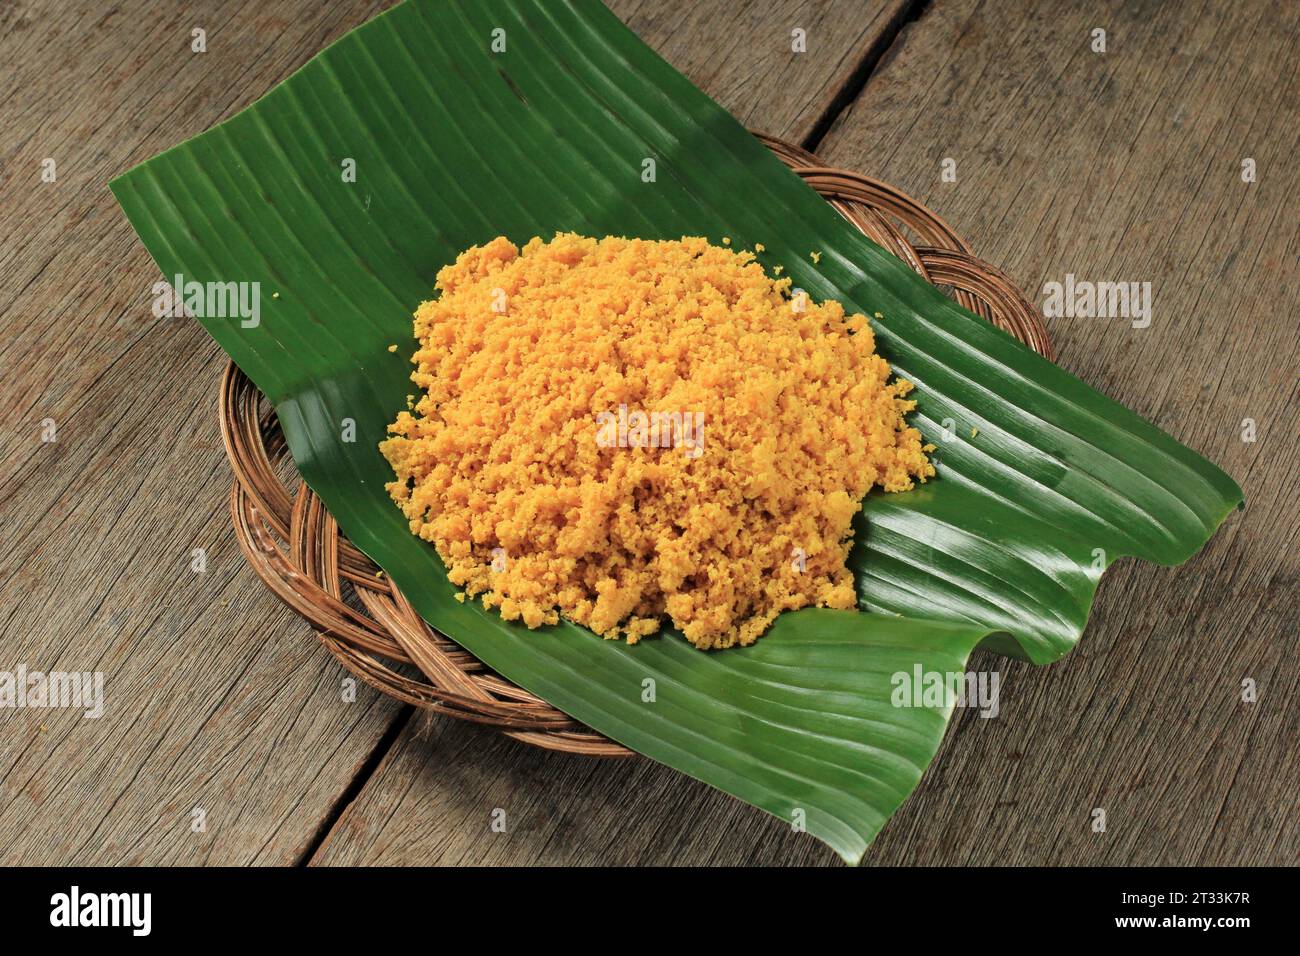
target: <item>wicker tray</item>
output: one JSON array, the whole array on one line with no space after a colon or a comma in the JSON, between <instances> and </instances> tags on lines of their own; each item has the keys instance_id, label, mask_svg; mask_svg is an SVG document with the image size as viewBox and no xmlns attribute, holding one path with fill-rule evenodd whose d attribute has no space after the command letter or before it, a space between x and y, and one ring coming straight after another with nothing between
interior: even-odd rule
<instances>
[{"instance_id":1,"label":"wicker tray","mask_svg":"<svg viewBox=\"0 0 1300 956\"><path fill-rule=\"evenodd\" d=\"M454 642L430 628L373 563L342 536L333 517L293 469L278 421L250 380L232 363L223 376L220 391L220 427L234 475L229 501L236 534L248 562L269 588L310 623L322 643L350 673L390 696L429 711L497 727L511 737L548 749L604 757L630 756L632 752L579 723L495 673ZM823 166L814 154L759 133L760 139L863 233L899 257L929 281L948 288L959 303L1011 333L1050 360L1054 354L1039 312L1001 271L973 257L965 243L939 216L895 188L855 173Z\"/></svg>"}]
</instances>

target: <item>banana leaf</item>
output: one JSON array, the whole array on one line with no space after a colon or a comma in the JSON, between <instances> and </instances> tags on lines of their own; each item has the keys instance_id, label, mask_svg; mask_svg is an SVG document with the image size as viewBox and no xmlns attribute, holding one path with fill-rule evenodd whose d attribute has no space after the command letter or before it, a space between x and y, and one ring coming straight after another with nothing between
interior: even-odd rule
<instances>
[{"instance_id":1,"label":"banana leaf","mask_svg":"<svg viewBox=\"0 0 1300 956\"><path fill-rule=\"evenodd\" d=\"M118 177L110 186L163 275L195 282L250 282L262 289L258 322L203 314L205 328L274 403L298 468L353 542L384 568L426 620L504 675L611 738L801 827L855 864L932 759L954 707L952 696L897 707L898 674L960 672L978 644L1039 663L1059 659L1079 640L1103 568L1122 554L1173 566L1195 553L1243 496L1229 477L1175 440L963 309L854 229L733 119L592 0L409 0L343 37L242 113ZM910 493L867 495L851 557L862 613L810 609L786 614L752 647L704 654L671 632L629 648L566 623L531 633L470 602L458 604L435 551L412 536L382 487L392 476L376 447L409 391L410 313L431 292L436 271L463 249L502 234L519 243L558 231L664 238L730 236L738 248L761 242L803 290L873 316L879 350L917 389L914 422L941 450L937 478Z\"/></svg>"}]
</instances>

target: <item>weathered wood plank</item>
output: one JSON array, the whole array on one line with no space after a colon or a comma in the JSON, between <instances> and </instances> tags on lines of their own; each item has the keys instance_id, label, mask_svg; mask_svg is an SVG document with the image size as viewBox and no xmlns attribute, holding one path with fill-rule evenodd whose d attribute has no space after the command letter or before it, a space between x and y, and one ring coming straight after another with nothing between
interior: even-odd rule
<instances>
[{"instance_id":1,"label":"weathered wood plank","mask_svg":"<svg viewBox=\"0 0 1300 956\"><path fill-rule=\"evenodd\" d=\"M18 2L0 9L4 135L0 189L6 236L0 256L0 306L6 333L0 343L0 514L6 545L0 561L0 669L103 671L104 714L95 720L72 710L0 710L0 863L294 863L309 849L320 825L401 708L363 688L352 705L342 702L340 672L295 616L259 587L235 544L226 505L229 474L216 430L214 388L225 360L197 324L155 319L149 306L156 271L116 207L105 182L124 167L205 128L251 99L381 4L355 4L346 12L324 5L245 3L198 10L141 2L107 5ZM188 46L195 26L207 29L208 53L195 55ZM41 421L48 418L58 427L55 442L41 442ZM41 182L42 160L55 159L55 182ZM206 551L206 571L190 570L195 547ZM196 828L195 807L205 811L204 827Z\"/></svg>"},{"instance_id":2,"label":"weathered wood plank","mask_svg":"<svg viewBox=\"0 0 1300 956\"><path fill-rule=\"evenodd\" d=\"M311 865L671 865L676 864L759 865L767 863L831 864L835 855L813 839L709 787L645 759L601 760L541 751L472 725L416 716L314 856Z\"/></svg>"},{"instance_id":3,"label":"weathered wood plank","mask_svg":"<svg viewBox=\"0 0 1300 956\"><path fill-rule=\"evenodd\" d=\"M1041 304L1045 283L1066 279L1151 282L1154 308L1148 329L1117 318L1050 318L1061 364L1225 467L1245 488L1247 511L1231 518L1202 555L1177 571L1123 562L1103 582L1089 630L1076 654L1045 670L1001 664L1007 687L1001 719L985 721L963 713L921 790L887 829L871 855L876 862L1135 864L1293 864L1300 849L1292 817L1297 770L1296 448L1293 425L1298 353L1291 306L1300 290L1296 152L1300 145L1300 66L1290 51L1300 30L1297 5L1259 3L1052 5L938 0L907 31L820 148L825 159L894 182L943 214L982 257L1003 267ZM1259 702L1240 701L1244 678L1258 682ZM1107 809L1107 832L1093 833L1090 813ZM957 182L941 181L942 159L956 160ZM1092 51L1092 30L1105 29L1107 53ZM1255 159L1258 182L1241 181L1245 158ZM1241 441L1245 418L1257 422L1257 441Z\"/></svg>"},{"instance_id":4,"label":"weathered wood plank","mask_svg":"<svg viewBox=\"0 0 1300 956\"><path fill-rule=\"evenodd\" d=\"M837 98L854 80L860 68L883 52L917 0L772 0L742 3L708 2L665 3L660 0L609 0L608 6L644 40L750 128L804 144L828 113L838 108ZM803 31L802 52L795 52L795 30Z\"/></svg>"},{"instance_id":5,"label":"weathered wood plank","mask_svg":"<svg viewBox=\"0 0 1300 956\"><path fill-rule=\"evenodd\" d=\"M0 364L0 527L7 545L0 557L0 669L104 671L106 712L98 721L60 710L0 710L0 863L292 863L301 857L401 710L363 689L354 705L341 702L342 672L244 566L225 514L228 473L216 430L214 390L225 359L198 326L151 316L151 289L158 276L105 188L110 176L236 112L337 37L390 4L377 0L327 4L272 0L191 7L134 0L112 4L18 1L0 5L0 201L6 229L0 252ZM843 17L843 2L736 6L711 0L666 15L657 4L616 3L616 12L749 121L795 139L804 135L807 103L823 110L841 81L902 11L899 1L876 5L864 15ZM524 748L478 750L488 735L460 760L513 761ZM793 25L809 30L809 54L785 54ZM207 571L190 572L191 551L206 549ZM41 423L48 418L57 426L57 441L40 442ZM207 810L207 831L190 829L194 807ZM206 30L206 54L190 50L195 28ZM55 182L40 181L46 158L55 160Z\"/></svg>"}]
</instances>

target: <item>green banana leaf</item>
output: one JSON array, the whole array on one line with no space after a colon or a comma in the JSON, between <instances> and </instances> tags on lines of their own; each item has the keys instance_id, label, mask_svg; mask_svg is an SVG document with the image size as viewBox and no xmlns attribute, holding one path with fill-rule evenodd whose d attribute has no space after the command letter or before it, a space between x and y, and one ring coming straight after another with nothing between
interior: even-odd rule
<instances>
[{"instance_id":1,"label":"green banana leaf","mask_svg":"<svg viewBox=\"0 0 1300 956\"><path fill-rule=\"evenodd\" d=\"M409 0L344 37L242 113L114 179L112 189L163 274L197 282L260 282L260 322L204 315L203 325L274 403L298 467L354 543L380 564L426 619L502 674L615 740L803 827L855 864L933 758L954 705L951 696L919 706L895 706L900 674L960 672L977 644L1042 663L1060 658L1079 640L1103 568L1122 554L1172 566L1195 553L1243 497L1233 480L1176 441L960 307L855 230L730 117L592 0ZM629 647L567 624L531 633L470 602L459 604L433 549L412 536L382 487L391 475L376 446L409 391L410 312L431 293L435 272L464 248L502 234L517 242L563 230L660 238L701 235L749 248L760 241L806 291L873 316L880 352L917 387L915 423L941 451L937 479L908 494L868 494L851 559L863 613L808 610L787 614L753 647L703 654L672 633Z\"/></svg>"}]
</instances>

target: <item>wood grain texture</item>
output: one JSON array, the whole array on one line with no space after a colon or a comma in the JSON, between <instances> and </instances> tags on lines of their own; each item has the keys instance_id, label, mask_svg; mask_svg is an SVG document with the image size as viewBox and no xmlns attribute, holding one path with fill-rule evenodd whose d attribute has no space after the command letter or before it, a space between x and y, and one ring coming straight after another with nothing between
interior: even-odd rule
<instances>
[{"instance_id":1,"label":"wood grain texture","mask_svg":"<svg viewBox=\"0 0 1300 956\"><path fill-rule=\"evenodd\" d=\"M1298 360L1294 307L1300 287L1300 179L1294 159L1300 147L1300 65L1292 52L1300 30L1300 7L1294 4L1040 4L937 0L906 32L819 149L825 159L891 181L942 213L979 255L1005 269L1041 305L1044 283L1066 278L1152 282L1152 325L1139 330L1123 319L1060 318L1047 321L1063 366L1139 412L1228 471L1245 488L1246 510L1230 518L1201 555L1176 570L1124 561L1106 575L1079 650L1043 670L988 660L1005 674L1005 701L997 721L961 714L919 792L891 822L869 857L876 862L1135 864L1294 864L1300 856L1295 820L1300 704L1297 679L1297 524L1295 416ZM941 182L940 163L945 156L957 160L957 182ZM1096 806L1107 809L1107 832L1092 832L1090 814ZM1091 30L1106 29L1107 53L1091 52ZM1258 682L1258 703L1241 702L1244 678ZM1242 159L1255 158L1259 181L1242 182ZM1257 441L1241 441L1245 418L1257 422Z\"/></svg>"},{"instance_id":2,"label":"wood grain texture","mask_svg":"<svg viewBox=\"0 0 1300 956\"><path fill-rule=\"evenodd\" d=\"M347 14L312 4L310 14L287 16L283 4L19 3L0 8L4 246L0 256L0 310L5 322L0 389L0 520L6 543L0 562L0 669L103 671L105 712L98 720L70 710L0 710L0 863L294 863L309 849L321 824L401 708L366 689L344 704L340 673L291 613L258 587L235 543L226 504L229 472L216 430L215 384L225 359L196 324L153 317L151 287L159 276L106 189L109 176L230 114L296 67L314 50L378 7L358 5ZM209 53L189 52L191 28L207 29ZM206 571L190 570L194 548L206 551ZM55 182L40 180L45 157L55 159ZM40 441L45 418L56 423L56 441ZM206 811L205 827L196 832L194 808Z\"/></svg>"},{"instance_id":3,"label":"wood grain texture","mask_svg":"<svg viewBox=\"0 0 1300 956\"><path fill-rule=\"evenodd\" d=\"M706 865L836 864L835 854L806 834L797 833L755 808L646 759L602 760L542 751L470 724L416 715L313 857L311 865Z\"/></svg>"},{"instance_id":4,"label":"wood grain texture","mask_svg":"<svg viewBox=\"0 0 1300 956\"><path fill-rule=\"evenodd\" d=\"M0 5L0 196L4 236L0 251L0 364L0 528L7 542L0 560L0 669L104 671L106 713L96 721L67 710L0 710L0 865L61 863L295 863L304 857L403 709L363 688L355 704L342 703L340 668L246 568L230 530L226 499L229 472L216 430L215 388L225 358L196 324L156 318L149 311L157 272L106 189L110 176L238 111L346 31L391 4L379 0L162 3L20 0ZM846 17L844 1L733 5L713 0L666 13L660 4L620 2L613 6L649 41L751 122L796 138L809 128L865 54L879 45L903 3L874 4L865 14ZM482 750L494 737L479 735L457 761L510 764L525 748ZM789 54L789 31L795 24L809 30L809 54ZM192 549L206 549L207 571L190 571ZM207 53L190 50L194 28L206 30ZM207 811L206 831L191 829L196 806ZM54 443L39 440L46 418L58 428ZM42 162L55 160L55 182L41 182Z\"/></svg>"}]
</instances>

